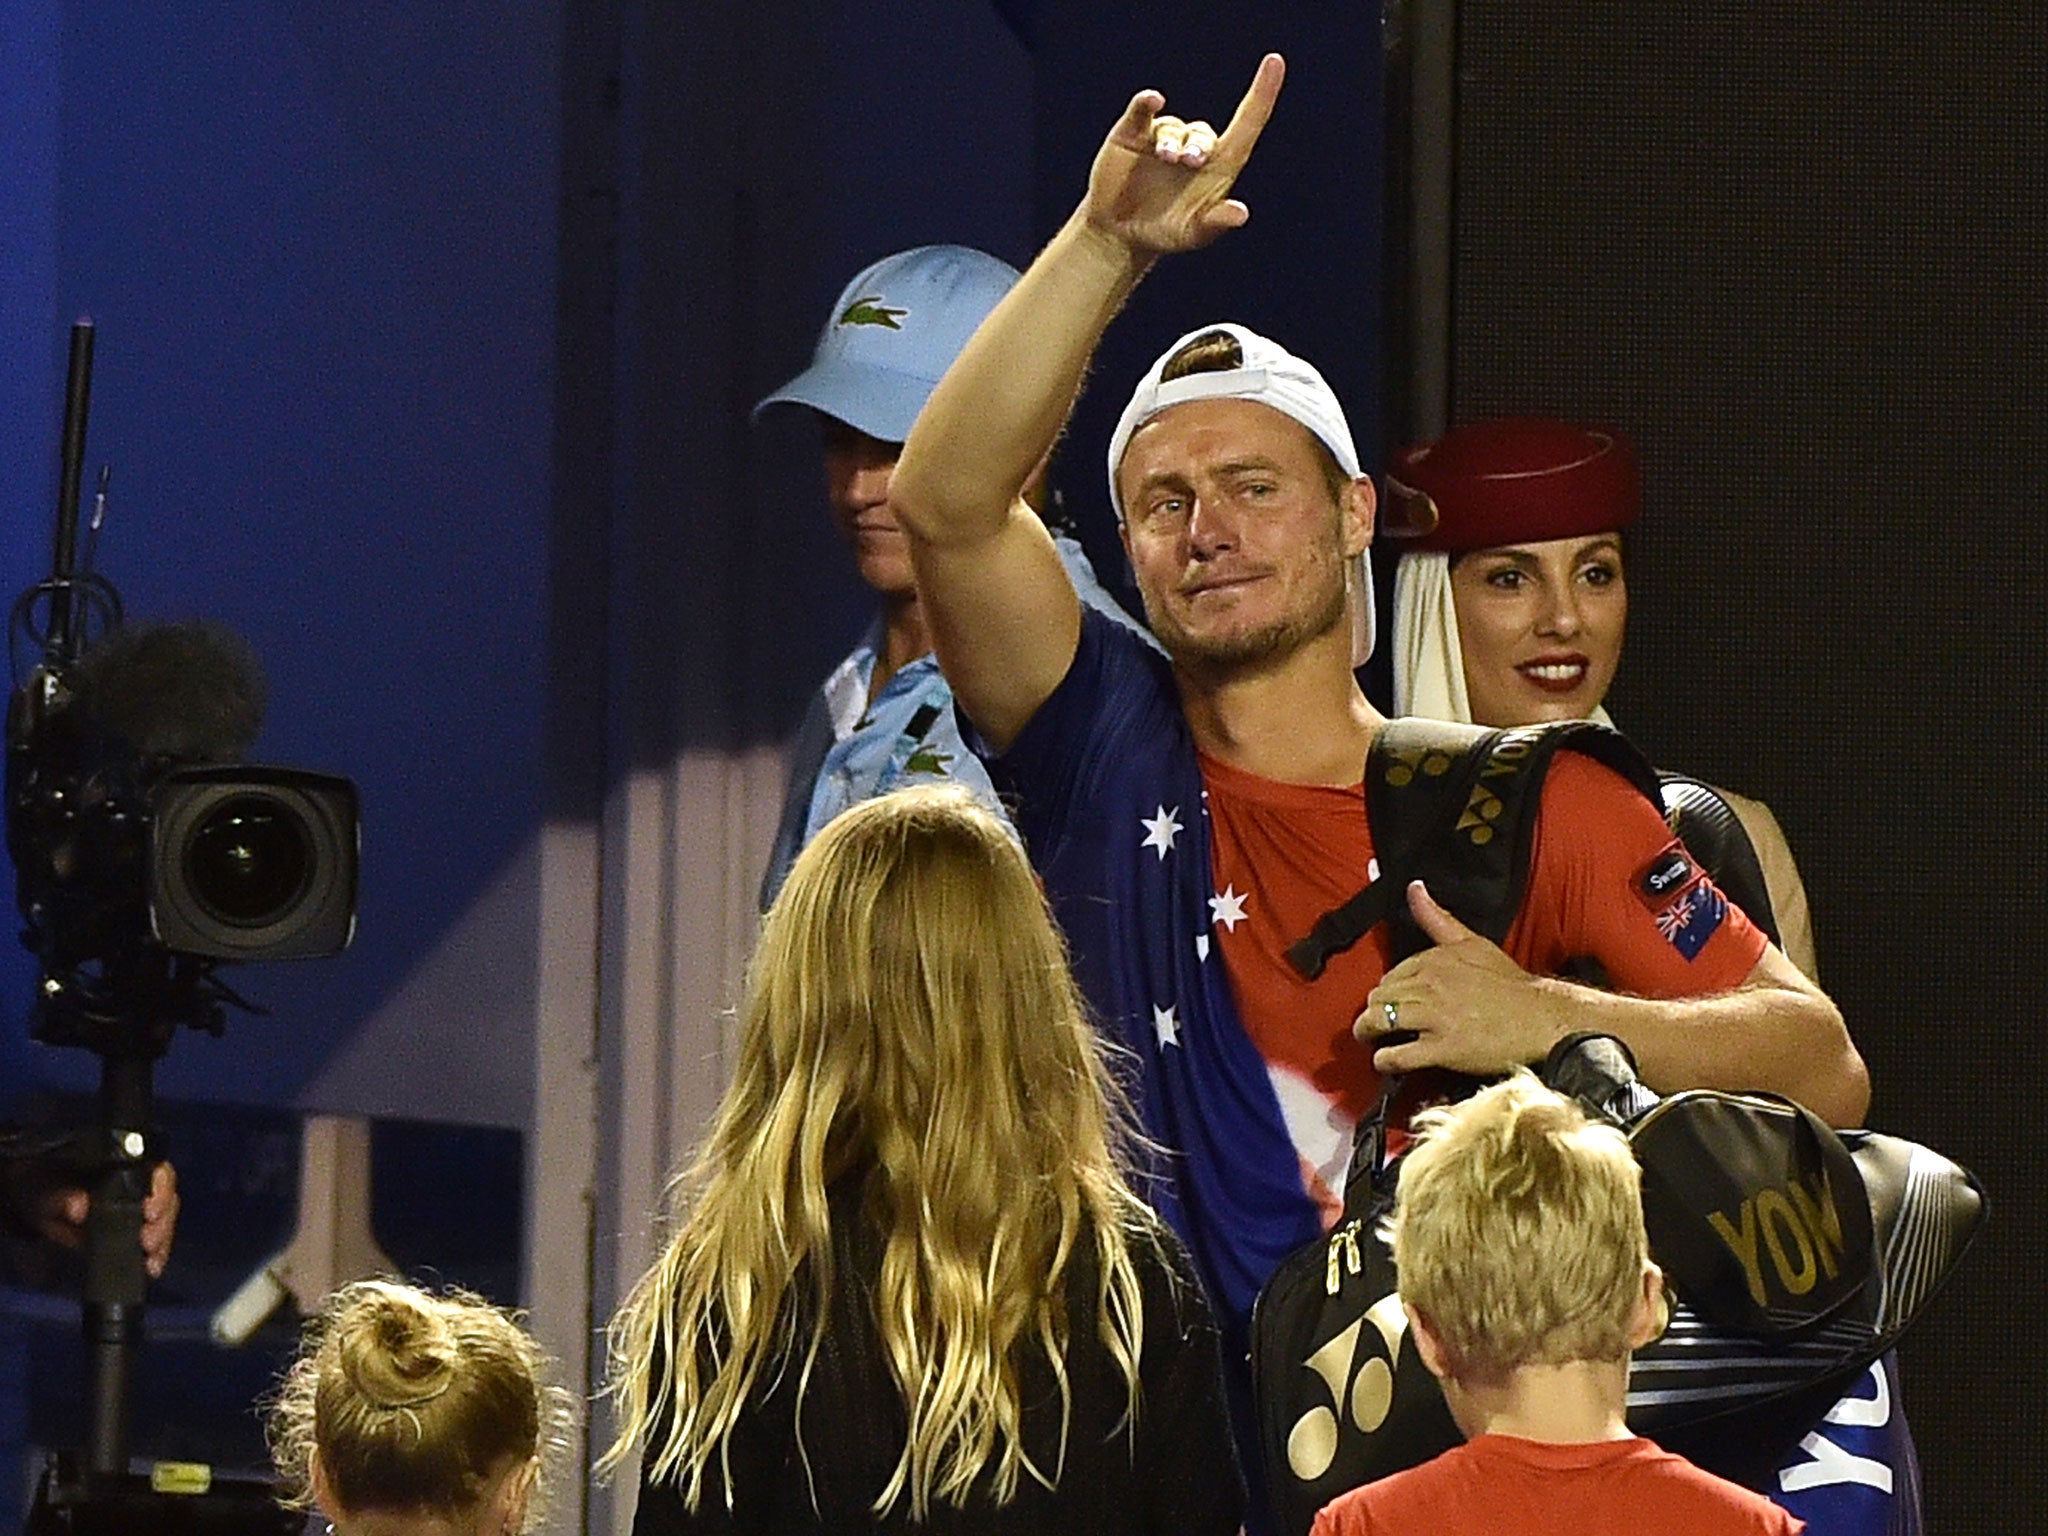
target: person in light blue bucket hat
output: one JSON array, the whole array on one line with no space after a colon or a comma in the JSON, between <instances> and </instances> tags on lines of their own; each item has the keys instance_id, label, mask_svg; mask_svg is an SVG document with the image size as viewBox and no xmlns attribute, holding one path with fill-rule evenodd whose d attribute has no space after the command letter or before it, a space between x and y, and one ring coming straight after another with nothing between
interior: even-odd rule
<instances>
[{"instance_id":1,"label":"person in light blue bucket hat","mask_svg":"<svg viewBox=\"0 0 2048 1536\"><path fill-rule=\"evenodd\" d=\"M827 501L862 579L876 594L880 610L866 634L814 695L792 743L783 811L759 898L764 909L772 901L797 853L821 827L852 805L907 783L959 781L993 809L1001 810L984 769L961 739L948 685L938 668L910 567L906 543L887 502L897 454L925 401L974 331L1020 275L1009 263L970 247L941 244L917 247L878 260L850 280L833 304L808 367L754 407L754 420L773 407L805 407L822 418ZM1058 548L1083 600L1136 631L1140 629L1100 584L1077 541L1060 534ZM1024 496L1043 514L1045 476L1042 466Z\"/></svg>"}]
</instances>

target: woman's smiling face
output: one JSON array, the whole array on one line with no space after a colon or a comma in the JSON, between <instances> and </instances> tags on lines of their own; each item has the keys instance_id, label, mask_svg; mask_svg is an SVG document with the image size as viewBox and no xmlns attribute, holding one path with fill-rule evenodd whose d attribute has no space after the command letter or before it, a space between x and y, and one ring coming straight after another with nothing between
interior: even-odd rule
<instances>
[{"instance_id":1,"label":"woman's smiling face","mask_svg":"<svg viewBox=\"0 0 2048 1536\"><path fill-rule=\"evenodd\" d=\"M1618 666L1626 625L1627 595L1620 535L1609 533L1488 548L1453 558L1451 582L1472 717L1476 724L1497 727L1583 718L1602 702Z\"/></svg>"}]
</instances>

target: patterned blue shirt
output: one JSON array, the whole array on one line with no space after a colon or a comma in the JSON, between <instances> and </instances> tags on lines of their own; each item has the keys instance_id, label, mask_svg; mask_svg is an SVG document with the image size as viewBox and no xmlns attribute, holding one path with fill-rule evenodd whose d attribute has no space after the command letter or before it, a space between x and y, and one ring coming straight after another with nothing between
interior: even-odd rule
<instances>
[{"instance_id":1,"label":"patterned blue shirt","mask_svg":"<svg viewBox=\"0 0 2048 1536\"><path fill-rule=\"evenodd\" d=\"M1103 1028L1126 1051L1127 1078L1147 1135L1165 1153L1147 1197L1187 1240L1229 1335L1240 1344L1257 1293L1287 1254L1322 1234L1318 1212L1302 1187L1299 1158L1263 1060L1242 1026L1212 931L1219 907L1211 876L1209 820L1198 757L1168 661L1085 612L1080 645L1068 674L1004 753L987 755L992 780L1010 807L1068 939L1078 979ZM1919 1473L1910 1433L1897 1407L1889 1358L1851 1389L1760 1489L1808 1522L1809 1536L1920 1536ZM1242 1395L1241 1361L1232 1360L1232 1387Z\"/></svg>"},{"instance_id":2,"label":"patterned blue shirt","mask_svg":"<svg viewBox=\"0 0 2048 1536\"><path fill-rule=\"evenodd\" d=\"M799 850L829 821L854 804L915 783L958 782L1000 815L1003 809L984 767L963 742L949 687L930 653L912 660L891 676L870 704L868 697L884 637L878 621L815 694L793 742L787 790L775 843L762 883L759 900L763 910L772 902ZM1151 647L1155 644L1100 583L1077 541L1056 535L1056 547L1082 601Z\"/></svg>"}]
</instances>

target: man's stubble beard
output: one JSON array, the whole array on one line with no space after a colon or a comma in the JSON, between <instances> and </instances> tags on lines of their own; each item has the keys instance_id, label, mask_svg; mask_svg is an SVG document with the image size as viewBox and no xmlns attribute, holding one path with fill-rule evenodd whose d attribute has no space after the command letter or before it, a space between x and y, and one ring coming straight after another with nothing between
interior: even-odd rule
<instances>
[{"instance_id":1,"label":"man's stubble beard","mask_svg":"<svg viewBox=\"0 0 2048 1536\"><path fill-rule=\"evenodd\" d=\"M1149 601L1145 602L1147 623L1171 659L1177 663L1210 672L1256 669L1289 657L1348 619L1348 585L1340 558L1337 579L1331 583L1329 600L1311 614L1284 615L1248 632L1216 636L1193 635L1176 625L1171 616Z\"/></svg>"}]
</instances>

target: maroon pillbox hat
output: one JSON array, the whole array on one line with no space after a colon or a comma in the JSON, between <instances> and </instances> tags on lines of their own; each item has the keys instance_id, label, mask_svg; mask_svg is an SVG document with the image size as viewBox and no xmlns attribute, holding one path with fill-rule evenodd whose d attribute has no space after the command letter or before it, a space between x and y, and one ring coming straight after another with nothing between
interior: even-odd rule
<instances>
[{"instance_id":1,"label":"maroon pillbox hat","mask_svg":"<svg viewBox=\"0 0 2048 1536\"><path fill-rule=\"evenodd\" d=\"M1515 417L1476 422L1453 429L1438 442L1397 449L1390 461L1380 531L1408 548L1460 554L1481 549L1616 531L1633 525L1641 512L1641 466L1633 444L1622 434L1541 417Z\"/></svg>"}]
</instances>

